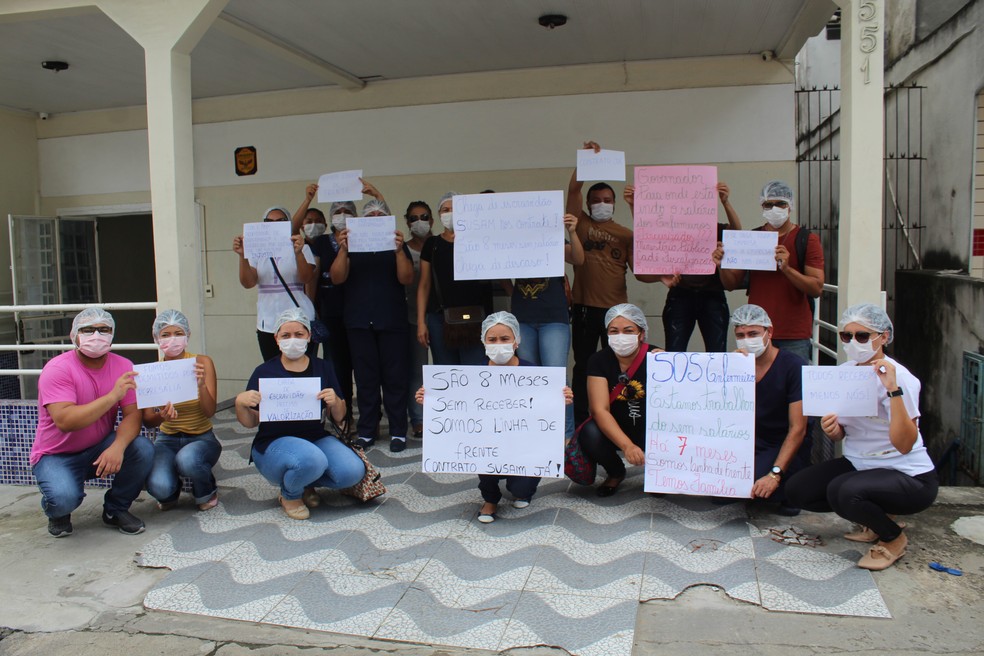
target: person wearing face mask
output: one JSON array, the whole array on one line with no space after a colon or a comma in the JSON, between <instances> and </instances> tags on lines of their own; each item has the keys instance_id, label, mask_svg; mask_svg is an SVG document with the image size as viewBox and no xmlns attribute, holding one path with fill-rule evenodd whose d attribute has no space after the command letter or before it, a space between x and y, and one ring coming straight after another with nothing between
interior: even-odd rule
<instances>
[{"instance_id":1,"label":"person wearing face mask","mask_svg":"<svg viewBox=\"0 0 984 656\"><path fill-rule=\"evenodd\" d=\"M310 322L315 316L313 304L305 292L305 285L315 279L317 273L315 258L311 248L305 244L305 238L292 226L293 233L291 239L294 253L293 257L266 258L258 262L247 260L244 255L242 234L233 239L233 251L239 255L239 281L245 289L258 288L257 303L257 337L262 358L267 361L278 354L272 328L279 314L290 307L301 307ZM283 207L271 207L264 214L263 222L291 221L291 214ZM316 343L311 346L313 355L317 347Z\"/></svg>"},{"instance_id":2,"label":"person wearing face mask","mask_svg":"<svg viewBox=\"0 0 984 656\"><path fill-rule=\"evenodd\" d=\"M775 251L776 271L719 269L724 255L723 244L719 242L712 258L718 266L722 283L727 290L737 289L747 279L748 302L763 307L774 320L774 342L777 347L795 352L809 362L812 358L812 345L813 313L811 301L821 295L824 283L824 255L818 235L796 225L790 219L794 192L786 183L776 180L766 184L762 190L761 203L765 224L757 229L778 233L778 244Z\"/></svg>"},{"instance_id":3,"label":"person wearing face mask","mask_svg":"<svg viewBox=\"0 0 984 656\"><path fill-rule=\"evenodd\" d=\"M417 294L420 278L421 253L428 238L432 237L433 217L431 209L425 201L414 201L408 205L405 216L411 240L406 243L412 259L414 268L414 281L406 287L406 295L410 328L409 342L410 364L410 377L408 405L409 420L415 437L421 437L423 430L423 408L415 399L415 392L422 384L422 367L429 362L428 349L418 341Z\"/></svg>"},{"instance_id":4,"label":"person wearing face mask","mask_svg":"<svg viewBox=\"0 0 984 656\"><path fill-rule=\"evenodd\" d=\"M645 397L646 369L645 354L651 350L661 350L646 343L648 323L644 314L637 306L627 303L614 306L606 312L607 346L589 358L587 369L587 391L591 416L580 428L577 437L584 455L605 469L608 478L595 490L599 497L607 497L614 494L626 475L626 468L618 451L622 451L630 464L640 466L645 462L646 401Z\"/></svg>"},{"instance_id":5,"label":"person wearing face mask","mask_svg":"<svg viewBox=\"0 0 984 656\"><path fill-rule=\"evenodd\" d=\"M576 169L572 174L566 200L566 212L578 217L576 232L585 253L583 264L575 265L572 292L573 306L571 316L574 365L572 375L572 386L574 390L574 419L576 424L582 423L588 416L588 395L586 390L587 366L590 357L598 350L599 340L604 340L606 333L604 318L608 308L627 301L626 275L632 266L633 230L614 222L615 192L607 183L599 182L589 188L587 194L587 213L583 207L583 182L577 181ZM584 142L584 148L600 152L601 146L594 141Z\"/></svg>"},{"instance_id":6,"label":"person wearing face mask","mask_svg":"<svg viewBox=\"0 0 984 656\"><path fill-rule=\"evenodd\" d=\"M152 334L166 362L194 358L196 378L198 382L198 398L175 404L169 403L159 408L147 408L143 410L143 423L149 427L159 427L159 432L154 444L154 463L146 484L148 492L155 498L159 509L165 511L176 506L181 490L181 476L190 479L194 498L199 510L206 511L218 505L217 484L212 471L223 449L213 433L211 419L215 412L217 384L214 364L209 356L190 353L186 349L191 329L187 318L180 310L164 310L154 319Z\"/></svg>"},{"instance_id":7,"label":"person wearing face mask","mask_svg":"<svg viewBox=\"0 0 984 656\"><path fill-rule=\"evenodd\" d=\"M755 467L752 497L778 504L777 513L787 516L799 515L800 510L786 503L784 482L791 476L808 465L811 445L807 420L802 411L802 367L807 363L793 352L778 349L772 342L772 321L765 309L748 303L736 309L731 318L739 352L755 357L755 442L754 447Z\"/></svg>"},{"instance_id":8,"label":"person wearing face mask","mask_svg":"<svg viewBox=\"0 0 984 656\"><path fill-rule=\"evenodd\" d=\"M875 543L857 564L860 568L882 571L903 556L908 544L903 523L897 522L893 515L919 513L933 504L938 492L938 476L918 428L920 381L904 366L885 354L884 348L893 341L894 328L886 312L874 304L859 304L846 308L839 323L840 337L849 361L840 366L866 367L872 369L878 379L877 415L869 417L840 417L835 414L824 415L819 422L822 429L832 441L843 441L843 456L807 468L789 480L786 493L791 503L813 512L832 512L858 525L844 538L854 541Z\"/></svg>"},{"instance_id":9,"label":"person wearing face mask","mask_svg":"<svg viewBox=\"0 0 984 656\"><path fill-rule=\"evenodd\" d=\"M500 311L486 317L481 326L481 338L484 348L488 366L536 366L531 363L518 357L517 352L520 342L520 325L515 316L508 312ZM507 491L514 496L513 507L519 509L528 508L540 482L540 477L520 476L507 476L480 474L478 486L484 502L478 513L478 522L483 523L492 523L496 518L497 507L503 496L500 487L500 482L505 479ZM566 405L572 403L573 391L568 387L563 387L563 393ZM423 403L425 390L422 385L416 392L417 403Z\"/></svg>"},{"instance_id":10,"label":"person wearing face mask","mask_svg":"<svg viewBox=\"0 0 984 656\"><path fill-rule=\"evenodd\" d=\"M310 517L309 508L320 506L321 500L316 488L345 489L358 483L365 474L365 467L358 455L334 436L326 432L320 416L314 419L297 421L260 421L259 407L260 401L259 384L261 379L294 378L319 378L321 389L317 396L325 405L335 421L341 422L346 411L332 367L325 361L307 356L307 348L310 337L310 323L306 315L296 307L283 312L277 319L275 336L281 355L262 364L255 369L246 385L246 390L235 398L236 419L246 428L258 428L251 447L251 460L265 479L279 488L279 502L286 515L292 519L304 520Z\"/></svg>"},{"instance_id":11,"label":"person wearing face mask","mask_svg":"<svg viewBox=\"0 0 984 656\"><path fill-rule=\"evenodd\" d=\"M146 437L140 436L141 414L136 405L136 374L131 361L111 352L115 322L111 314L101 308L87 308L74 317L69 337L76 348L53 358L44 365L38 384L38 421L36 435L30 454L30 463L41 492L41 506L48 519L48 533L57 539L74 533L70 514L80 506L85 495L84 481L92 478L114 476L110 489L104 495L102 523L133 536L144 531L144 522L129 512L130 505L139 495L153 463L154 447ZM122 419L114 431L118 411L122 413Z\"/></svg>"},{"instance_id":12,"label":"person wearing face mask","mask_svg":"<svg viewBox=\"0 0 984 656\"><path fill-rule=\"evenodd\" d=\"M485 317L492 313L493 294L491 282L470 280L458 281L454 279L454 252L455 228L453 214L453 197L459 194L448 192L441 199L438 206L439 215L443 230L439 235L432 236L425 242L420 255L420 275L417 292L417 339L422 346L429 347L434 364L457 364L480 365L486 362L481 344L474 343L474 334L478 332L478 322L474 323L474 332L463 333L453 332L445 326L444 309L468 306L482 306Z\"/></svg>"}]
</instances>

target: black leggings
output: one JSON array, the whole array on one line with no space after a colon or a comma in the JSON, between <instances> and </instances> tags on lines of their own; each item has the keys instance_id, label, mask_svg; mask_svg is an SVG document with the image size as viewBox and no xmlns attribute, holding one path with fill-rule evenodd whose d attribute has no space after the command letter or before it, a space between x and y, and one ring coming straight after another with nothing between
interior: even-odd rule
<instances>
[{"instance_id":1,"label":"black leggings","mask_svg":"<svg viewBox=\"0 0 984 656\"><path fill-rule=\"evenodd\" d=\"M786 484L787 504L815 512L834 512L844 518L872 529L884 541L892 541L903 531L887 514L913 514L928 508L936 498L939 484L935 469L914 477L893 469L856 470L849 460L842 457L812 466L792 476Z\"/></svg>"},{"instance_id":2,"label":"black leggings","mask_svg":"<svg viewBox=\"0 0 984 656\"><path fill-rule=\"evenodd\" d=\"M608 476L614 478L624 478L626 474L626 469L618 448L601 430L593 419L583 425L577 437L582 450L588 458L604 468ZM637 442L633 440L636 445L644 449L644 441Z\"/></svg>"}]
</instances>

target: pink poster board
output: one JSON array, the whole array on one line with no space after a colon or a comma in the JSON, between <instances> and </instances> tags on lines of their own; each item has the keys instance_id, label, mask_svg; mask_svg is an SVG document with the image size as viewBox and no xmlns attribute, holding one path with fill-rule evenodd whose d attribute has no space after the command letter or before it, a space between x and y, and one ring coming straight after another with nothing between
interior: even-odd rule
<instances>
[{"instance_id":1,"label":"pink poster board","mask_svg":"<svg viewBox=\"0 0 984 656\"><path fill-rule=\"evenodd\" d=\"M717 168L710 166L651 166L635 168L634 215L634 273L639 274L708 274L716 271L711 255L717 244Z\"/></svg>"}]
</instances>

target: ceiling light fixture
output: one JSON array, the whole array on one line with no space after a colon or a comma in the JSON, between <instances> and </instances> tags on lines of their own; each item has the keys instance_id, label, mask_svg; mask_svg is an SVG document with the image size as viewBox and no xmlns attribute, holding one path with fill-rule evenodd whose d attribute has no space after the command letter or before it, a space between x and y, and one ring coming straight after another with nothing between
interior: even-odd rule
<instances>
[{"instance_id":1,"label":"ceiling light fixture","mask_svg":"<svg viewBox=\"0 0 984 656\"><path fill-rule=\"evenodd\" d=\"M560 27L566 24L567 20L567 16L560 14L546 14L539 17L538 21L540 25L550 30Z\"/></svg>"},{"instance_id":2,"label":"ceiling light fixture","mask_svg":"<svg viewBox=\"0 0 984 656\"><path fill-rule=\"evenodd\" d=\"M42 68L56 72L55 73L69 69L69 64L67 62L55 60L46 60L41 62Z\"/></svg>"}]
</instances>

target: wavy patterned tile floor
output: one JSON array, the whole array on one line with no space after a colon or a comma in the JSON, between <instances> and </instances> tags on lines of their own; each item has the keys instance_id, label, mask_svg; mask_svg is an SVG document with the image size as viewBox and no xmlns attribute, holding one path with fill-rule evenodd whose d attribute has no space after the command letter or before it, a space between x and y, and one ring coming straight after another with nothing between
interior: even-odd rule
<instances>
[{"instance_id":1,"label":"wavy patterned tile floor","mask_svg":"<svg viewBox=\"0 0 984 656\"><path fill-rule=\"evenodd\" d=\"M289 519L279 510L276 491L247 464L250 435L221 418L215 428L226 448L215 471L221 486L220 507L204 513L194 513L191 503L178 509L189 517L142 550L141 565L173 569L145 598L146 608L227 618L400 641L499 650L522 646L555 645L581 656L630 654L639 601L674 598L691 585L710 584L724 589L730 596L777 611L884 617L890 616L869 572L855 568L858 551L783 546L768 539L764 526L754 526L743 503L716 505L705 498L643 495L641 473L631 475L616 496L598 500L593 491L561 480L544 480L531 507L517 511L504 499L496 522L486 526L475 521L479 499L474 476L429 476L419 472L419 441L399 455L376 447L369 456L382 472L390 494L365 505L327 490L322 492L323 503L306 523Z\"/></svg>"}]
</instances>

